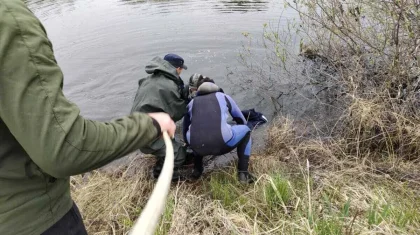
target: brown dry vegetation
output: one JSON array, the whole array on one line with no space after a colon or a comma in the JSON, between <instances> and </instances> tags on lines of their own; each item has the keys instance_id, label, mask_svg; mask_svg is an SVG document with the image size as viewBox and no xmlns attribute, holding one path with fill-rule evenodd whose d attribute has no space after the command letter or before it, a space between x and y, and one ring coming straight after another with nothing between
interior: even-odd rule
<instances>
[{"instance_id":1,"label":"brown dry vegetation","mask_svg":"<svg viewBox=\"0 0 420 235\"><path fill-rule=\"evenodd\" d=\"M253 156L251 169L258 175L258 181L253 185L242 185L237 182L235 168L231 167L208 174L202 179L194 183L182 182L172 185L165 212L156 234L416 234L420 233L419 190L419 166L402 162L391 166L389 161L373 162L365 158L355 161L350 155L346 156L339 143L326 143L315 140L305 140L296 136L293 122L283 118L280 123L273 126L269 134L276 144L271 146L266 154ZM113 174L94 172L84 178L80 176L72 178L73 196L80 207L90 234L126 234L141 211L153 187L154 181L147 177L149 168L153 164L146 158L139 158L126 167L122 167ZM392 169L402 169L412 175L404 177ZM380 168L385 166L389 173L382 172Z\"/></svg>"},{"instance_id":2,"label":"brown dry vegetation","mask_svg":"<svg viewBox=\"0 0 420 235\"><path fill-rule=\"evenodd\" d=\"M268 89L281 82L282 73L290 77L302 72L294 72L290 66L303 58L321 61L322 65L315 68L321 74L328 92L339 100L339 117L321 131L314 124L280 116L268 132L266 152L252 156L251 169L259 179L254 185L240 185L236 180L235 166L211 172L197 182L182 182L172 185L165 212L156 234L420 234L420 118L419 113L420 83L419 50L420 42L420 3L415 0L357 0L353 1L333 0L297 0L287 5L298 11L301 18L298 24L293 24L288 33L296 33L302 38L300 57L285 49L292 40L286 40L277 32L265 27L264 44L268 51L265 63L282 71L278 73L247 64L269 98L273 100L278 99L278 92ZM154 185L154 181L150 179L148 170L153 163L149 158L138 158L127 166L123 166L113 174L97 171L87 175L72 178L73 197L79 206L90 234L126 234L140 213ZM250 56L248 50L242 57Z\"/></svg>"}]
</instances>

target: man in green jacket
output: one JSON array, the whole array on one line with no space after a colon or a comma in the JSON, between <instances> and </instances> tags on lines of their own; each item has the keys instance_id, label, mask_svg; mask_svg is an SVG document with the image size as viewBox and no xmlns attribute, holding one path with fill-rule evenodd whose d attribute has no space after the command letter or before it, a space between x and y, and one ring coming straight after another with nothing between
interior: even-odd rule
<instances>
[{"instance_id":1,"label":"man in green jacket","mask_svg":"<svg viewBox=\"0 0 420 235\"><path fill-rule=\"evenodd\" d=\"M180 77L182 70L187 68L184 63L183 58L175 54L167 54L163 59L159 57L155 57L145 68L146 73L151 75L139 80L139 85L133 105L132 112L167 112L174 122L181 120L186 112L187 101L188 97L188 89L184 89L184 83ZM140 149L143 153L152 154L158 158L153 169L153 175L156 179L161 171L166 151L164 143L162 139L158 139L151 144ZM186 156L186 149L184 144L174 139L173 141L175 161L174 166L175 166L173 178L176 181L180 176L177 170L185 162Z\"/></svg>"},{"instance_id":2,"label":"man in green jacket","mask_svg":"<svg viewBox=\"0 0 420 235\"><path fill-rule=\"evenodd\" d=\"M20 0L0 0L0 235L75 234L87 234L80 215L70 196L70 176L90 171L104 165L152 142L159 136L161 131L168 131L173 137L176 126L167 114L159 113L149 114L137 113L106 123L87 120L80 116L78 107L66 99L62 92L63 75L54 57L52 46L41 23Z\"/></svg>"}]
</instances>

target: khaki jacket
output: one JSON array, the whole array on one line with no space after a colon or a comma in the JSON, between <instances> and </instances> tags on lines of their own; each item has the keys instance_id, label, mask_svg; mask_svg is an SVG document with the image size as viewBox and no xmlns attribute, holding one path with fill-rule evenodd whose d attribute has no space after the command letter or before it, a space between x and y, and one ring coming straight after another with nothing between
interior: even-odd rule
<instances>
[{"instance_id":1,"label":"khaki jacket","mask_svg":"<svg viewBox=\"0 0 420 235\"><path fill-rule=\"evenodd\" d=\"M54 57L52 46L42 25L21 0L0 0L0 234L5 235L38 235L50 227L64 215L71 207L69 176L93 170L127 154L153 141L158 134L155 122L145 114L137 113L106 123L87 120L80 116L78 107L67 100L62 92L63 75Z\"/></svg>"}]
</instances>

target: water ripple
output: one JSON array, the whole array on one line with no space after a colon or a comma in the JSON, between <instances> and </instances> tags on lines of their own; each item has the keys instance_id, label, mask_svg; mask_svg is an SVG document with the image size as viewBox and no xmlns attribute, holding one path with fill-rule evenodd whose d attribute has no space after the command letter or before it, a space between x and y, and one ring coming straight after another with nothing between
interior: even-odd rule
<instances>
[{"instance_id":1,"label":"water ripple","mask_svg":"<svg viewBox=\"0 0 420 235\"><path fill-rule=\"evenodd\" d=\"M237 57L244 38L241 32L247 32L260 38L263 24L280 17L282 9L281 1L277 0L231 0L171 0L25 0L29 7L42 21L54 46L55 55L65 75L64 91L67 96L80 107L83 115L94 119L107 120L129 112L132 100L136 91L138 79L145 76L144 67L154 56L161 56L170 52L182 55L190 68L182 74L185 82L192 73L199 72L213 78L229 92L231 84L226 78L226 67L234 67L239 65ZM253 108L246 106L246 93L236 97L243 108Z\"/></svg>"}]
</instances>

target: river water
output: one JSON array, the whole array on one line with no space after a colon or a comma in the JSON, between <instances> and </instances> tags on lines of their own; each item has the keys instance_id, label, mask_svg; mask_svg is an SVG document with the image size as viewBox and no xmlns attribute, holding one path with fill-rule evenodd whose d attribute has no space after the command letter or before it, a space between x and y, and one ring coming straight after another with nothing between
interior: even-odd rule
<instances>
[{"instance_id":1,"label":"river water","mask_svg":"<svg viewBox=\"0 0 420 235\"><path fill-rule=\"evenodd\" d=\"M281 25L286 24L279 19L297 17L294 13L284 10L282 0L251 1L205 0L160 0L152 1L118 0L63 0L59 1L47 0L26 0L29 7L44 25L53 44L56 58L64 73L64 94L81 108L81 115L92 119L106 121L129 113L136 90L138 80L146 75L143 68L155 56L163 56L168 53L176 53L183 57L188 68L181 76L186 83L190 75L197 72L212 78L236 99L241 109L254 108L271 117L271 106L263 102L255 102L255 98L247 92L233 92L235 84L226 79L231 69L246 71L238 61L238 55L245 39L244 32L261 38L264 23L274 23ZM231 74L229 78L240 79ZM257 51L262 48L253 48Z\"/></svg>"}]
</instances>

